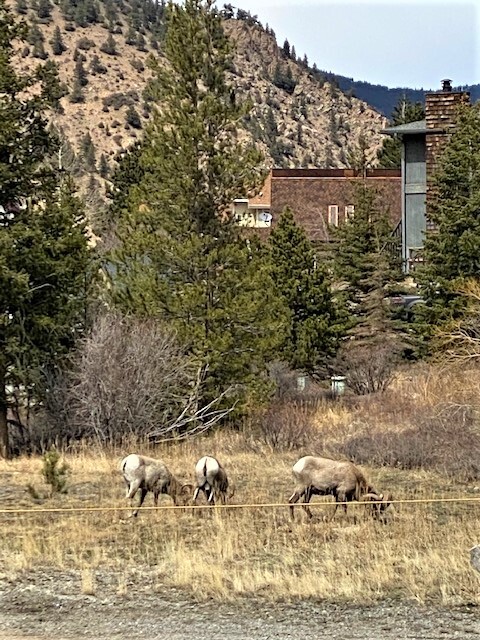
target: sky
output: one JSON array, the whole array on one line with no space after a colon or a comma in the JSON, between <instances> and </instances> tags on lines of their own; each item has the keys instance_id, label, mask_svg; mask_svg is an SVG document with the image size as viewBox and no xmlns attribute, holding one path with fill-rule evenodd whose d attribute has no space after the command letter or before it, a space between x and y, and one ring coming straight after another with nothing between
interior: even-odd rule
<instances>
[{"instance_id":1,"label":"sky","mask_svg":"<svg viewBox=\"0 0 480 640\"><path fill-rule=\"evenodd\" d=\"M315 62L319 69L389 87L440 89L442 79L451 78L454 86L480 83L480 0L381 0L239 0L231 3L256 15L264 27L267 23L275 32L278 44L282 46L285 39L295 46L297 56L307 55L310 66Z\"/></svg>"}]
</instances>

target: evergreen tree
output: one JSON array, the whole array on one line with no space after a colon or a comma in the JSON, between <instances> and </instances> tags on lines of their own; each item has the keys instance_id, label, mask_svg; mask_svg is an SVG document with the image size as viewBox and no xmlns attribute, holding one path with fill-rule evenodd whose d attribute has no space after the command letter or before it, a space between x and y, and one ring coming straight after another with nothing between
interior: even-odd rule
<instances>
[{"instance_id":1,"label":"evergreen tree","mask_svg":"<svg viewBox=\"0 0 480 640\"><path fill-rule=\"evenodd\" d=\"M78 56L76 62L74 71L75 83L78 83L81 87L85 87L88 83L87 73L83 64L83 56Z\"/></svg>"},{"instance_id":2,"label":"evergreen tree","mask_svg":"<svg viewBox=\"0 0 480 640\"><path fill-rule=\"evenodd\" d=\"M93 75L102 74L104 74L108 71L106 66L101 63L98 55L94 54L92 57L90 64L90 70Z\"/></svg>"},{"instance_id":3,"label":"evergreen tree","mask_svg":"<svg viewBox=\"0 0 480 640\"><path fill-rule=\"evenodd\" d=\"M21 15L26 15L28 12L28 5L27 0L16 0L15 4L17 13Z\"/></svg>"},{"instance_id":4,"label":"evergreen tree","mask_svg":"<svg viewBox=\"0 0 480 640\"><path fill-rule=\"evenodd\" d=\"M52 47L53 55L62 55L63 52L66 51L66 47L63 41L60 29L57 24L54 30L52 38L50 42Z\"/></svg>"},{"instance_id":5,"label":"evergreen tree","mask_svg":"<svg viewBox=\"0 0 480 640\"><path fill-rule=\"evenodd\" d=\"M282 346L281 355L291 368L301 370L316 378L324 378L326 369L336 353L341 338L345 330L345 320L334 302L326 268L318 263L313 245L308 239L304 230L296 224L291 210L285 209L269 240L274 267L273 276L277 290L284 297L291 312L291 322L289 334Z\"/></svg>"},{"instance_id":6,"label":"evergreen tree","mask_svg":"<svg viewBox=\"0 0 480 640\"><path fill-rule=\"evenodd\" d=\"M392 235L392 228L388 218L388 212L383 209L380 203L380 195L363 181L356 188L354 196L354 215L338 227L331 230L335 244L334 265L337 278L343 282L343 290L347 305L353 312L352 325L349 329L349 334L353 339L346 343L347 356L344 360L349 361L348 352L360 354L362 362L370 358L374 359L379 349L391 365L404 346L403 339L399 334L397 323L393 319L387 300L388 296L397 291L402 277L398 248Z\"/></svg>"},{"instance_id":7,"label":"evergreen tree","mask_svg":"<svg viewBox=\"0 0 480 640\"><path fill-rule=\"evenodd\" d=\"M233 90L225 81L231 52L217 11L211 2L188 0L182 5L171 3L167 10L167 34L163 49L169 66L154 61L151 93L162 106L154 115L143 144L133 151L139 155L139 162L123 162L123 170L132 168L140 182L137 186L124 172L120 185L113 177L113 193L120 247L115 253L116 274L112 284L112 293L117 304L130 313L160 316L173 325L206 370L204 401L211 401L230 388L229 403L240 399L238 408L265 385L263 376L267 362L283 339L287 311L274 290L270 264L257 242L242 239L229 211L234 198L251 190L261 178L257 168L260 157L257 151L236 142L232 134L245 112L232 97ZM126 197L124 183L132 184ZM116 196L125 208L119 212Z\"/></svg>"},{"instance_id":8,"label":"evergreen tree","mask_svg":"<svg viewBox=\"0 0 480 640\"><path fill-rule=\"evenodd\" d=\"M41 22L47 23L51 21L51 14L53 7L50 0L38 0L37 13L38 17Z\"/></svg>"},{"instance_id":9,"label":"evergreen tree","mask_svg":"<svg viewBox=\"0 0 480 640\"><path fill-rule=\"evenodd\" d=\"M100 157L99 164L99 172L100 176L107 179L110 173L110 169L108 161L105 155L105 154L102 153Z\"/></svg>"},{"instance_id":10,"label":"evergreen tree","mask_svg":"<svg viewBox=\"0 0 480 640\"><path fill-rule=\"evenodd\" d=\"M140 33L139 33L136 39L136 48L140 51L146 51L146 41L144 36Z\"/></svg>"},{"instance_id":11,"label":"evergreen tree","mask_svg":"<svg viewBox=\"0 0 480 640\"><path fill-rule=\"evenodd\" d=\"M347 158L348 166L354 169L365 176L367 169L370 165L367 154L368 148L368 144L366 139L362 133L359 136L357 145L350 149Z\"/></svg>"},{"instance_id":12,"label":"evergreen tree","mask_svg":"<svg viewBox=\"0 0 480 640\"><path fill-rule=\"evenodd\" d=\"M286 58L290 58L290 45L287 39L285 39L282 50Z\"/></svg>"},{"instance_id":13,"label":"evergreen tree","mask_svg":"<svg viewBox=\"0 0 480 640\"><path fill-rule=\"evenodd\" d=\"M75 24L83 28L87 27L88 25L87 12L87 8L86 4L83 0L79 0L76 4L73 14Z\"/></svg>"},{"instance_id":14,"label":"evergreen tree","mask_svg":"<svg viewBox=\"0 0 480 640\"><path fill-rule=\"evenodd\" d=\"M109 55L116 56L118 53L116 47L116 42L111 33L109 35L106 41L100 46L100 50L105 53Z\"/></svg>"},{"instance_id":15,"label":"evergreen tree","mask_svg":"<svg viewBox=\"0 0 480 640\"><path fill-rule=\"evenodd\" d=\"M82 86L78 80L75 80L73 87L68 99L72 103L84 103L85 99Z\"/></svg>"},{"instance_id":16,"label":"evergreen tree","mask_svg":"<svg viewBox=\"0 0 480 640\"><path fill-rule=\"evenodd\" d=\"M404 95L395 106L390 124L392 126L397 126L424 119L425 115L424 109L421 103L413 103ZM401 141L397 137L385 136L383 142L382 146L377 155L379 167L386 168L400 168L401 164Z\"/></svg>"},{"instance_id":17,"label":"evergreen tree","mask_svg":"<svg viewBox=\"0 0 480 640\"><path fill-rule=\"evenodd\" d=\"M23 27L15 22L4 0L0 1L0 266L0 454L9 455L9 433L7 415L11 390L22 389L26 398L41 401L42 371L54 365L72 344L82 327L86 302L86 285L90 262L88 245L79 202L73 195L73 188L69 181L61 178L47 161L55 151L57 142L47 131L45 113L48 108L47 91L37 89L42 82L39 67L30 74L16 72L11 62L13 55L12 43L24 38Z\"/></svg>"},{"instance_id":18,"label":"evergreen tree","mask_svg":"<svg viewBox=\"0 0 480 640\"><path fill-rule=\"evenodd\" d=\"M71 0L60 0L60 8L62 15L67 23L74 21L74 14L75 6Z\"/></svg>"},{"instance_id":19,"label":"evergreen tree","mask_svg":"<svg viewBox=\"0 0 480 640\"><path fill-rule=\"evenodd\" d=\"M462 315L466 297L457 294L467 279L479 280L480 270L480 192L480 103L471 106L467 105L459 109L456 128L438 163L434 177L428 211L429 220L435 225L435 232L426 234L424 249L425 266L418 274L426 304L419 307L420 322L419 331L425 337L430 337L436 328Z\"/></svg>"},{"instance_id":20,"label":"evergreen tree","mask_svg":"<svg viewBox=\"0 0 480 640\"><path fill-rule=\"evenodd\" d=\"M87 132L82 138L80 142L80 153L83 160L84 165L87 171L92 172L96 170L95 147L93 141L89 132Z\"/></svg>"},{"instance_id":21,"label":"evergreen tree","mask_svg":"<svg viewBox=\"0 0 480 640\"><path fill-rule=\"evenodd\" d=\"M48 57L45 51L44 46L44 37L37 23L33 22L29 29L27 41L33 46L32 55L37 58L41 59L45 59Z\"/></svg>"},{"instance_id":22,"label":"evergreen tree","mask_svg":"<svg viewBox=\"0 0 480 640\"><path fill-rule=\"evenodd\" d=\"M95 24L99 22L99 10L97 4L95 0L85 0L85 12L86 20L88 24Z\"/></svg>"},{"instance_id":23,"label":"evergreen tree","mask_svg":"<svg viewBox=\"0 0 480 640\"><path fill-rule=\"evenodd\" d=\"M134 106L130 105L127 110L126 115L126 122L131 126L136 129L141 129L142 125L140 117Z\"/></svg>"},{"instance_id":24,"label":"evergreen tree","mask_svg":"<svg viewBox=\"0 0 480 640\"><path fill-rule=\"evenodd\" d=\"M125 41L127 45L134 45L136 44L137 34L135 30L131 24L130 23L126 36Z\"/></svg>"},{"instance_id":25,"label":"evergreen tree","mask_svg":"<svg viewBox=\"0 0 480 640\"><path fill-rule=\"evenodd\" d=\"M276 86L286 91L287 93L292 94L294 90L296 85L296 81L294 80L290 66L287 63L286 68L279 63L277 63L272 80L272 83Z\"/></svg>"}]
</instances>

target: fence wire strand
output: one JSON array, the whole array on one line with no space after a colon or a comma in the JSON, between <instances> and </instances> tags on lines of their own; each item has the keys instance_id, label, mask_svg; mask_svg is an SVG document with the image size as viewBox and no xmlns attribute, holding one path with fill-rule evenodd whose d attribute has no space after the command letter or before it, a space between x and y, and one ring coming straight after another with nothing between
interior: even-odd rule
<instances>
[{"instance_id":1,"label":"fence wire strand","mask_svg":"<svg viewBox=\"0 0 480 640\"><path fill-rule=\"evenodd\" d=\"M293 504L287 503L252 503L205 505L175 505L141 506L140 511L164 511L207 510L252 509L256 508L267 509L273 509L305 506L305 502L298 502ZM133 505L125 506L117 506L79 507L14 508L0 508L0 514L28 514L57 513L102 512L129 511L137 507ZM471 503L480 502L480 497L431 498L420 498L389 500L389 505L408 504L459 503ZM385 503L381 501L356 501L342 502L320 501L307 503L310 508L339 506L343 505L356 506L368 506Z\"/></svg>"}]
</instances>

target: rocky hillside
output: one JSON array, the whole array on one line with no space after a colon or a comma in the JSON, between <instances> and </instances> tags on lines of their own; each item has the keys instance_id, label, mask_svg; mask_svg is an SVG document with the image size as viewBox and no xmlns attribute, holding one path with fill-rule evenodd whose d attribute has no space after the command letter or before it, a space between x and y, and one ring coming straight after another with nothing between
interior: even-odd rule
<instances>
[{"instance_id":1,"label":"rocky hillside","mask_svg":"<svg viewBox=\"0 0 480 640\"><path fill-rule=\"evenodd\" d=\"M52 115L52 121L64 137L67 148L64 155L72 163L74 150L89 167L107 175L116 155L138 139L151 109L143 94L149 75L146 61L150 54L157 55L162 35L162 7L149 0L58 0L59 4L51 4L49 0L15 0L14 9L30 25L29 44L18 51L18 66L30 67L41 59L54 61L58 65L60 77L66 88L60 111ZM225 14L225 29L235 46L231 78L239 96L250 99L254 106L246 124L246 135L254 138L265 152L268 165L291 167L343 167L349 164L350 154L358 147L360 136L365 140L368 155L373 159L382 139L381 130L387 122L384 117L359 99L346 95L320 73L295 59L278 46L273 32L242 11L243 19Z\"/></svg>"}]
</instances>

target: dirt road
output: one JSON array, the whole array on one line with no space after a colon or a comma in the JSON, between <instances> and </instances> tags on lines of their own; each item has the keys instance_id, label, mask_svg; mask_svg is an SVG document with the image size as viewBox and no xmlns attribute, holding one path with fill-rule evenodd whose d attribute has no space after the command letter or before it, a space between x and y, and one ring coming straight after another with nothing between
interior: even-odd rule
<instances>
[{"instance_id":1,"label":"dirt road","mask_svg":"<svg viewBox=\"0 0 480 640\"><path fill-rule=\"evenodd\" d=\"M0 577L0 640L68 640L84 638L99 640L149 639L154 640L266 640L275 638L301 640L307 638L341 640L426 640L451 639L472 640L480 636L480 607L447 608L422 607L411 604L390 602L366 606L344 605L307 601L290 604L271 604L263 599L249 599L231 603L218 604L213 601L197 603L179 591L146 582L143 586L125 583L123 595L118 595L118 583L108 575L96 577L95 595L81 594L81 576L74 572L53 573L36 571L11 579Z\"/></svg>"}]
</instances>

